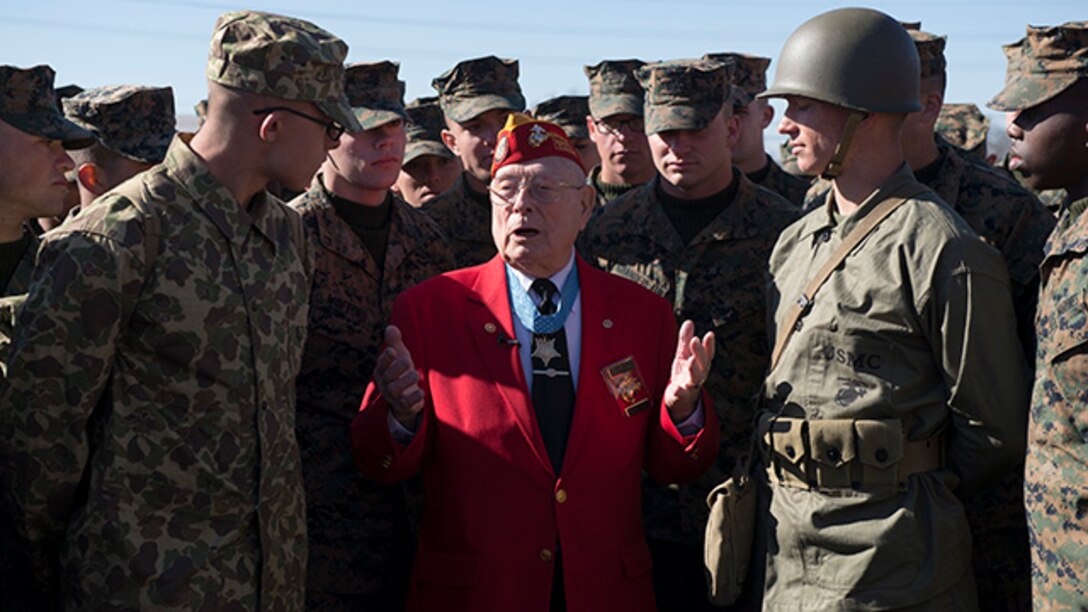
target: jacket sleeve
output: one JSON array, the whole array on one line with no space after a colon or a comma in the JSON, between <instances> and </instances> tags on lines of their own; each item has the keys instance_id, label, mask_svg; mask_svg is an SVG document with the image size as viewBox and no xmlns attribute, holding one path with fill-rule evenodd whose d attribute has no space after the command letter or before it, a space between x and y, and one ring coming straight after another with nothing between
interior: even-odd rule
<instances>
[{"instance_id":1,"label":"jacket sleeve","mask_svg":"<svg viewBox=\"0 0 1088 612\"><path fill-rule=\"evenodd\" d=\"M87 472L93 437L93 416L110 408L98 405L107 391L117 347L125 323L143 287L143 254L138 237L129 248L117 240L94 232L63 231L44 239L24 307L18 310L7 363L8 376L0 388L0 406L4 406L0 430L5 495L16 529L32 556L33 569L43 583L51 582L52 560L65 533ZM140 232L135 221L123 229L130 234Z\"/></svg>"},{"instance_id":2,"label":"jacket sleeve","mask_svg":"<svg viewBox=\"0 0 1088 612\"><path fill-rule=\"evenodd\" d=\"M360 409L351 426L351 442L356 466L363 475L379 482L387 483L409 478L416 473L425 457L433 429L434 413L432 399L426 385L425 347L418 340L422 336L403 293L395 302L391 322L401 330L403 340L413 359L413 363L421 375L421 387L424 392L424 405L418 427L410 443L405 446L395 441L390 430L388 406L372 379L367 388Z\"/></svg>"},{"instance_id":3,"label":"jacket sleeve","mask_svg":"<svg viewBox=\"0 0 1088 612\"><path fill-rule=\"evenodd\" d=\"M672 420L664 401L664 391L669 381L678 335L678 328L674 317L667 303L662 300L656 313L660 322L658 334L656 338L657 374L654 378L660 382L654 390L654 398L659 398L658 414L650 426L647 439L645 467L654 480L663 484L688 482L694 480L714 463L719 446L720 432L718 420L709 394L703 390L701 399L704 417L704 425L700 431L690 436L681 435Z\"/></svg>"},{"instance_id":4,"label":"jacket sleeve","mask_svg":"<svg viewBox=\"0 0 1088 612\"><path fill-rule=\"evenodd\" d=\"M1023 459L1026 443L1027 410L1030 394L1029 374L1016 333L1015 317L1007 278L998 260L994 269L956 271L933 285L929 317L931 343L947 389L951 421L946 448L948 465L961 481L957 492L962 496L984 489Z\"/></svg>"}]
</instances>

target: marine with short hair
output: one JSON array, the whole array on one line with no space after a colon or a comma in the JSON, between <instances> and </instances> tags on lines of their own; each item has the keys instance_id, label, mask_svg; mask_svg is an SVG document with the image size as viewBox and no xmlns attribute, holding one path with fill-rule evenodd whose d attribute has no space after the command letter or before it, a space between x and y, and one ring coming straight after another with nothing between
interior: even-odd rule
<instances>
[{"instance_id":1,"label":"marine with short hair","mask_svg":"<svg viewBox=\"0 0 1088 612\"><path fill-rule=\"evenodd\" d=\"M403 610L417 529L407 509L403 485L380 484L359 474L343 436L354 419L379 354L394 300L403 290L454 267L453 255L434 220L407 204L389 190L399 175L406 142L403 91L396 62L354 63L346 67L345 91L362 131L343 134L337 147L331 151L306 192L289 203L299 213L315 253L307 332L297 383L298 403L295 428L302 460L309 552L306 583L307 610Z\"/></svg>"},{"instance_id":2,"label":"marine with short hair","mask_svg":"<svg viewBox=\"0 0 1088 612\"><path fill-rule=\"evenodd\" d=\"M765 280L767 258L781 230L798 218L799 210L777 194L753 184L731 161L730 149L738 137L739 117L734 115L736 87L730 84L729 65L703 60L681 60L644 65L636 74L644 90L645 129L657 175L648 183L624 194L596 212L579 241L580 252L593 265L638 283L669 301L678 320L691 319L698 334L710 332L728 349L716 355L706 384L723 431L715 465L688 486L665 486L644 478L644 514L659 610L709 610L702 568L703 536L707 519L706 494L726 476L747 446L754 414L751 399L758 391L767 366Z\"/></svg>"},{"instance_id":3,"label":"marine with short hair","mask_svg":"<svg viewBox=\"0 0 1088 612\"><path fill-rule=\"evenodd\" d=\"M310 22L266 13L241 11L222 14L214 27L206 71L209 90L208 120L197 134L175 136L162 164L117 188L43 238L25 306L18 311L8 364L9 377L0 394L6 414L0 426L0 458L17 530L39 584L56 594L65 609L183 609L302 610L307 552L303 480L295 434L295 382L306 337L312 254L298 215L264 190L270 181L302 190L343 131L360 127L343 93L343 64L348 45Z\"/></svg>"},{"instance_id":4,"label":"marine with short hair","mask_svg":"<svg viewBox=\"0 0 1088 612\"><path fill-rule=\"evenodd\" d=\"M1088 608L1088 458L1088 331L1088 307L1084 298L1088 289L1088 263L1084 249L1088 229L1088 121L1088 20L1052 26L1028 26L1025 39L1006 47L1009 63L1005 86L987 105L1006 114L1012 170L1019 172L1032 190L1064 189L1068 194L1060 209L1057 225L1045 246L1040 272L1041 284L1036 322L1036 370L1028 428L1024 497L1031 548L1032 603L1036 610L1067 610Z\"/></svg>"},{"instance_id":5,"label":"marine with short hair","mask_svg":"<svg viewBox=\"0 0 1088 612\"><path fill-rule=\"evenodd\" d=\"M773 84L762 96L784 98L789 105L777 130L789 136L801 170L831 179L831 188L816 208L783 232L770 259L769 297L774 351L761 397L757 475L768 485L756 518L756 555L749 570L749 598L762 598L763 609L795 609L800 601L810 609L978 609L978 599L971 569L970 529L960 500L993 485L1022 458L1029 374L1013 324L1014 313L1008 277L999 253L984 242L938 195L914 178L900 145L900 129L909 114L921 111L919 54L911 36L890 16L870 9L850 8L825 12L800 25L785 42Z\"/></svg>"},{"instance_id":6,"label":"marine with short hair","mask_svg":"<svg viewBox=\"0 0 1088 612\"><path fill-rule=\"evenodd\" d=\"M585 118L589 138L595 144L600 162L599 166L590 168L588 181L596 189L598 206L603 206L627 192L651 180L656 175L644 131L643 108L644 92L634 73L645 64L637 59L605 60L593 66L585 66L584 71L589 81L589 115Z\"/></svg>"},{"instance_id":7,"label":"marine with short hair","mask_svg":"<svg viewBox=\"0 0 1088 612\"><path fill-rule=\"evenodd\" d=\"M405 106L408 119L406 130L407 139L402 167L396 183L391 189L407 203L418 208L453 188L461 174L462 169L460 161L443 142L441 133L445 126L443 114L436 97L422 97L414 100Z\"/></svg>"},{"instance_id":8,"label":"marine with short hair","mask_svg":"<svg viewBox=\"0 0 1088 612\"><path fill-rule=\"evenodd\" d=\"M739 53L711 53L703 55L703 59L733 63L732 84L739 89L742 95L737 95L733 113L740 118L740 134L732 152L733 163L753 182L781 196L799 208L802 204L811 182L787 172L775 162L765 150L763 136L764 131L774 118L775 111L768 101L756 96L766 90L766 72L771 60L769 58Z\"/></svg>"},{"instance_id":9,"label":"marine with short hair","mask_svg":"<svg viewBox=\"0 0 1088 612\"><path fill-rule=\"evenodd\" d=\"M490 169L497 135L510 112L519 112L525 109L525 101L518 83L519 67L517 60L487 56L461 62L432 81L445 117L446 128L442 132L443 143L461 160L463 170L460 181L449 191L426 203L424 209L438 222L449 242L459 267L473 266L491 259L496 252L490 233L490 208L487 189L490 179Z\"/></svg>"},{"instance_id":10,"label":"marine with short hair","mask_svg":"<svg viewBox=\"0 0 1088 612\"><path fill-rule=\"evenodd\" d=\"M95 199L126 180L162 162L176 131L174 96L172 88L124 85L92 88L63 101L65 117L95 135L95 144L74 154L75 170L80 193L80 207L87 207Z\"/></svg>"},{"instance_id":11,"label":"marine with short hair","mask_svg":"<svg viewBox=\"0 0 1088 612\"><path fill-rule=\"evenodd\" d=\"M68 185L64 175L74 167L67 150L89 146L94 138L80 127L64 119L57 107L53 88L54 70L44 65L23 69L4 64L0 69L0 297L19 296L27 291L32 276L38 243L32 224L37 218L62 216L67 207ZM32 610L52 608L54 593L34 580L26 553L22 550L8 506L0 503L0 597L0 610ZM21 298L3 300L0 328L0 386L6 367L4 363L11 330L11 315L21 302ZM7 471L0 471L0 484L6 489Z\"/></svg>"}]
</instances>

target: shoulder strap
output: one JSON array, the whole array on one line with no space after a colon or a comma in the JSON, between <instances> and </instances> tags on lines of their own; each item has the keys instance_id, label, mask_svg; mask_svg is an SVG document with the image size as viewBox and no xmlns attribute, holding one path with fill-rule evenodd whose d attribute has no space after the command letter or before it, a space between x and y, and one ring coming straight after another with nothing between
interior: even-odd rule
<instances>
[{"instance_id":1,"label":"shoulder strap","mask_svg":"<svg viewBox=\"0 0 1088 612\"><path fill-rule=\"evenodd\" d=\"M778 332L771 359L770 371L774 370L800 319L811 307L815 294L835 270L864 238L870 234L885 218L912 198L928 190L924 187L913 191L907 196L889 198L882 202L846 236L844 240L818 271L804 289L801 295L795 302Z\"/></svg>"}]
</instances>

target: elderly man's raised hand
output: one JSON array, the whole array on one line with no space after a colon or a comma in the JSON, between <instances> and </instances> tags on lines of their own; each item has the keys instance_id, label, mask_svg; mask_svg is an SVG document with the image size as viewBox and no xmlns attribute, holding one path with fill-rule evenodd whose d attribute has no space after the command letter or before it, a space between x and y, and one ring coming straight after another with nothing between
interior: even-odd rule
<instances>
[{"instance_id":1,"label":"elderly man's raised hand","mask_svg":"<svg viewBox=\"0 0 1088 612\"><path fill-rule=\"evenodd\" d=\"M385 341L386 347L378 357L374 373L374 381L386 402L393 416L406 428L414 429L418 415L422 410L424 402L424 394L419 385L420 376L413 364L411 356L403 342L400 331L396 326L390 325L385 329Z\"/></svg>"},{"instance_id":2,"label":"elderly man's raised hand","mask_svg":"<svg viewBox=\"0 0 1088 612\"><path fill-rule=\"evenodd\" d=\"M695 409L703 386L708 376L715 351L715 338L713 332L709 332L701 339L694 335L694 323L687 319L680 328L675 356L672 364L670 380L665 392L665 403L673 421L678 423L688 418Z\"/></svg>"}]
</instances>

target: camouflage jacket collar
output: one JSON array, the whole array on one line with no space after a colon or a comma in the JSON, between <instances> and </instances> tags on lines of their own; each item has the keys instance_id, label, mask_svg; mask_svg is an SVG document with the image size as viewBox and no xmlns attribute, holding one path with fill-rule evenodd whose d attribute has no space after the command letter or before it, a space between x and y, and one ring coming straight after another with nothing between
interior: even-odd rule
<instances>
[{"instance_id":1,"label":"camouflage jacket collar","mask_svg":"<svg viewBox=\"0 0 1088 612\"><path fill-rule=\"evenodd\" d=\"M659 243L674 252L682 250L687 246L695 246L705 243L745 239L760 235L760 206L757 192L759 188L738 170L733 167L733 177L738 183L735 195L722 212L687 245L683 245L679 235L668 218L656 194L661 176L657 175L648 183L635 189L635 193L639 195L631 211L631 218L647 220L636 227L642 235Z\"/></svg>"},{"instance_id":2,"label":"camouflage jacket collar","mask_svg":"<svg viewBox=\"0 0 1088 612\"><path fill-rule=\"evenodd\" d=\"M480 195L471 188L463 172L451 191L457 196L457 210L454 214L463 221L458 226L460 234L448 238L464 241L484 243L493 243L494 239L490 232L491 218L490 202L486 197L481 205Z\"/></svg>"},{"instance_id":3,"label":"camouflage jacket collar","mask_svg":"<svg viewBox=\"0 0 1088 612\"><path fill-rule=\"evenodd\" d=\"M1088 206L1088 197L1063 204L1057 227L1050 236L1044 249L1044 259L1042 267L1046 266L1049 259L1069 254L1082 254L1088 251L1088 214L1084 214Z\"/></svg>"},{"instance_id":4,"label":"camouflage jacket collar","mask_svg":"<svg viewBox=\"0 0 1088 612\"><path fill-rule=\"evenodd\" d=\"M960 186L964 179L967 162L955 148L938 135L935 135L939 153L939 165L936 178L932 183L927 184L938 196L954 210L957 208L957 203Z\"/></svg>"},{"instance_id":5,"label":"camouflage jacket collar","mask_svg":"<svg viewBox=\"0 0 1088 612\"><path fill-rule=\"evenodd\" d=\"M332 201L332 195L324 185L322 174L318 173L307 192L303 195L313 209L317 227L318 241L322 247L360 266L369 274L377 280L383 277L370 253L350 226L337 212ZM398 238L409 221L406 217L408 205L389 191L386 197L391 199L391 217L384 266L385 271L395 269L407 254L403 246L403 241Z\"/></svg>"},{"instance_id":6,"label":"camouflage jacket collar","mask_svg":"<svg viewBox=\"0 0 1088 612\"><path fill-rule=\"evenodd\" d=\"M188 146L194 134L177 134L171 142L164 161L167 171L227 239L237 248L242 246L251 229L256 229L276 248L277 226L279 222L275 210L279 202L265 191L258 193L251 201L247 207L238 202L231 192L212 174L203 161Z\"/></svg>"}]
</instances>

